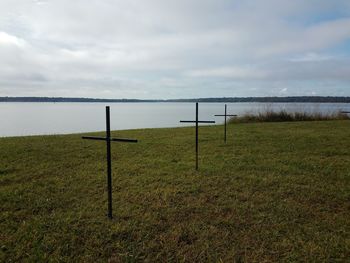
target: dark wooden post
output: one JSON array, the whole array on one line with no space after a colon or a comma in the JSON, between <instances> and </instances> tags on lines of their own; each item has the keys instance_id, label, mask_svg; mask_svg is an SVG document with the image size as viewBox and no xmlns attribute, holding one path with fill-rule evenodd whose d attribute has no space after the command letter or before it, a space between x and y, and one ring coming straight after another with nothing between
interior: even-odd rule
<instances>
[{"instance_id":1,"label":"dark wooden post","mask_svg":"<svg viewBox=\"0 0 350 263\"><path fill-rule=\"evenodd\" d=\"M198 170L198 103L196 103L196 170Z\"/></svg>"},{"instance_id":2,"label":"dark wooden post","mask_svg":"<svg viewBox=\"0 0 350 263\"><path fill-rule=\"evenodd\" d=\"M138 141L134 139L133 139L111 138L110 125L110 110L109 106L106 106L106 137L84 136L81 138L84 139L97 140L101 140L106 141L107 166L107 181L108 203L108 218L112 219L113 218L112 207L112 176L111 155L111 141L128 142L137 143Z\"/></svg>"},{"instance_id":3,"label":"dark wooden post","mask_svg":"<svg viewBox=\"0 0 350 263\"><path fill-rule=\"evenodd\" d=\"M227 106L225 103L225 125L224 129L225 128L224 137L224 141L226 144L226 140L227 128L227 123L226 125L227 121Z\"/></svg>"},{"instance_id":4,"label":"dark wooden post","mask_svg":"<svg viewBox=\"0 0 350 263\"><path fill-rule=\"evenodd\" d=\"M179 121L182 123L195 123L196 125L195 136L196 140L195 143L196 161L196 170L200 169L199 168L198 161L199 143L198 140L199 138L198 133L199 123L215 123L215 121L199 121L198 114L198 101L196 104L196 116L195 121Z\"/></svg>"},{"instance_id":5,"label":"dark wooden post","mask_svg":"<svg viewBox=\"0 0 350 263\"><path fill-rule=\"evenodd\" d=\"M111 156L111 145L110 136L110 109L108 105L106 108L106 138L107 158L107 176L108 196L108 217L111 218L112 218L112 185Z\"/></svg>"},{"instance_id":6,"label":"dark wooden post","mask_svg":"<svg viewBox=\"0 0 350 263\"><path fill-rule=\"evenodd\" d=\"M224 116L224 141L226 144L227 138L227 117L230 116L236 117L238 115L232 114L227 114L227 106L225 103L225 110L223 115L222 114L220 115L213 115L215 116Z\"/></svg>"}]
</instances>

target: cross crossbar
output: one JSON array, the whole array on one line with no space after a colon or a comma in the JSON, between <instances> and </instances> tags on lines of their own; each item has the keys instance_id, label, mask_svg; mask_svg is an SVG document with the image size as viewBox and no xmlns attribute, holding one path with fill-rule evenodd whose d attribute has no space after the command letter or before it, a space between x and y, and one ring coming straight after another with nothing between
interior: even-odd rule
<instances>
[{"instance_id":1,"label":"cross crossbar","mask_svg":"<svg viewBox=\"0 0 350 263\"><path fill-rule=\"evenodd\" d=\"M107 141L106 140L106 138L105 137L101 137L87 136L82 136L82 139L99 140Z\"/></svg>"},{"instance_id":2,"label":"cross crossbar","mask_svg":"<svg viewBox=\"0 0 350 263\"><path fill-rule=\"evenodd\" d=\"M111 220L113 218L112 211L112 178L111 157L111 141L136 143L139 141L135 139L113 138L111 138L110 133L110 110L109 106L106 106L106 137L90 136L82 136L82 139L97 140L101 141L106 141L107 151L107 175L108 197L108 216Z\"/></svg>"},{"instance_id":3,"label":"cross crossbar","mask_svg":"<svg viewBox=\"0 0 350 263\"><path fill-rule=\"evenodd\" d=\"M127 142L136 143L138 142L138 140L132 139L116 138L109 138L110 142L111 141ZM102 140L106 141L108 138L104 137L87 136L83 136L82 139L98 140Z\"/></svg>"},{"instance_id":4,"label":"cross crossbar","mask_svg":"<svg viewBox=\"0 0 350 263\"><path fill-rule=\"evenodd\" d=\"M213 116L218 116L225 117L224 128L224 141L226 144L227 138L227 117L236 117L239 115L233 114L227 114L227 106L225 103L225 113L223 114L218 114Z\"/></svg>"},{"instance_id":5,"label":"cross crossbar","mask_svg":"<svg viewBox=\"0 0 350 263\"><path fill-rule=\"evenodd\" d=\"M215 123L215 121L186 121L180 120L180 123Z\"/></svg>"},{"instance_id":6,"label":"cross crossbar","mask_svg":"<svg viewBox=\"0 0 350 263\"><path fill-rule=\"evenodd\" d=\"M231 114L233 115L228 114L226 115L213 115L216 116L230 116L235 117L239 115Z\"/></svg>"},{"instance_id":7,"label":"cross crossbar","mask_svg":"<svg viewBox=\"0 0 350 263\"><path fill-rule=\"evenodd\" d=\"M350 111L341 111L341 113L346 114L350 114Z\"/></svg>"},{"instance_id":8,"label":"cross crossbar","mask_svg":"<svg viewBox=\"0 0 350 263\"><path fill-rule=\"evenodd\" d=\"M195 148L196 152L196 170L198 170L198 129L199 123L215 123L215 121L199 121L198 118L198 101L196 104L196 120L180 120L180 123L194 123L196 124L195 128L196 126L196 144Z\"/></svg>"}]
</instances>

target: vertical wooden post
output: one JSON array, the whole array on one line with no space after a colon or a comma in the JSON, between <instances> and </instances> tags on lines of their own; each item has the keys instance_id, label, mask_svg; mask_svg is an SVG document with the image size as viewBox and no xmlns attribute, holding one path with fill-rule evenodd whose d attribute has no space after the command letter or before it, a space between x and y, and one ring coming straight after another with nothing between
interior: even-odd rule
<instances>
[{"instance_id":1,"label":"vertical wooden post","mask_svg":"<svg viewBox=\"0 0 350 263\"><path fill-rule=\"evenodd\" d=\"M198 101L196 104L196 170L198 170Z\"/></svg>"},{"instance_id":2,"label":"vertical wooden post","mask_svg":"<svg viewBox=\"0 0 350 263\"><path fill-rule=\"evenodd\" d=\"M227 140L227 117L230 116L236 116L238 115L228 114L227 113L227 104L225 104L225 110L224 115L220 114L216 115L213 116L223 116L224 118L224 141L226 144Z\"/></svg>"},{"instance_id":3,"label":"vertical wooden post","mask_svg":"<svg viewBox=\"0 0 350 263\"><path fill-rule=\"evenodd\" d=\"M195 137L196 141L195 149L196 151L196 169L197 171L199 166L198 163L198 155L199 149L198 151L199 145L199 141L198 143L199 138L198 133L199 127L199 123L215 123L215 121L199 121L198 110L198 102L196 102L196 116L195 120L180 120L181 123L195 123L196 125Z\"/></svg>"},{"instance_id":4,"label":"vertical wooden post","mask_svg":"<svg viewBox=\"0 0 350 263\"><path fill-rule=\"evenodd\" d=\"M227 121L227 106L225 103L225 128L224 137L224 141L226 144L226 140L227 134L226 136L227 130L227 123L226 125Z\"/></svg>"},{"instance_id":5,"label":"vertical wooden post","mask_svg":"<svg viewBox=\"0 0 350 263\"><path fill-rule=\"evenodd\" d=\"M107 157L107 181L108 203L108 218L111 219L113 218L112 213L112 177L111 156L111 143L112 141L119 142L124 142L137 143L138 141L134 139L113 138L111 137L110 126L110 107L106 105L106 137L86 136L82 136L82 139L97 140L99 140L106 141Z\"/></svg>"},{"instance_id":6,"label":"vertical wooden post","mask_svg":"<svg viewBox=\"0 0 350 263\"><path fill-rule=\"evenodd\" d=\"M107 176L108 196L108 216L111 220L113 218L112 213L112 183L111 154L111 143L110 137L111 139L110 132L110 109L108 105L106 108L106 134L107 154Z\"/></svg>"}]
</instances>

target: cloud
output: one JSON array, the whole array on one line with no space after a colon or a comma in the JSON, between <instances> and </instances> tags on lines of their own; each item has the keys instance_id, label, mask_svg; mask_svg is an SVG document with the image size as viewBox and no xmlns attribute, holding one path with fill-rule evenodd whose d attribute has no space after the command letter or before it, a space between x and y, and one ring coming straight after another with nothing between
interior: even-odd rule
<instances>
[{"instance_id":1,"label":"cloud","mask_svg":"<svg viewBox=\"0 0 350 263\"><path fill-rule=\"evenodd\" d=\"M331 59L334 59L334 57L327 55L323 55L315 53L306 53L294 58L290 58L289 61L296 62L302 62L319 61L327 61Z\"/></svg>"},{"instance_id":2,"label":"cloud","mask_svg":"<svg viewBox=\"0 0 350 263\"><path fill-rule=\"evenodd\" d=\"M184 0L170 1L156 0L142 1L100 0L82 1L54 0L40 1L2 0L0 4L0 96L29 96L34 95L51 96L114 97L148 98L226 96L258 96L278 94L286 88L285 95L309 94L313 91L326 95L350 94L349 87L350 2L345 0L312 0L308 1L266 0L237 1L223 0Z\"/></svg>"},{"instance_id":3,"label":"cloud","mask_svg":"<svg viewBox=\"0 0 350 263\"><path fill-rule=\"evenodd\" d=\"M319 24L310 26L302 29L295 29L287 32L280 36L273 42L268 46L264 46L259 48L259 54L267 56L267 55L286 54L293 52L309 52L323 50L332 46L338 43L340 43L350 38L350 17L345 19L338 19L334 21L329 21L323 22Z\"/></svg>"},{"instance_id":4,"label":"cloud","mask_svg":"<svg viewBox=\"0 0 350 263\"><path fill-rule=\"evenodd\" d=\"M256 64L252 67L251 65L238 67L238 66L233 67L202 69L198 69L185 72L185 75L192 77L201 78L228 79L239 80L243 80L247 82L256 81L284 81L321 80L326 80L350 82L350 61L347 59L339 59L311 53L305 55L300 58Z\"/></svg>"},{"instance_id":5,"label":"cloud","mask_svg":"<svg viewBox=\"0 0 350 263\"><path fill-rule=\"evenodd\" d=\"M17 37L9 34L5 32L1 32L0 30L0 45L3 46L15 46L19 48L21 48L25 47L26 43L24 40Z\"/></svg>"},{"instance_id":6,"label":"cloud","mask_svg":"<svg viewBox=\"0 0 350 263\"><path fill-rule=\"evenodd\" d=\"M223 78L244 79L261 79L265 77L266 77L266 72L259 70L251 68L235 67L227 67L225 68L208 69L200 70L194 70L187 73L188 76L195 77L208 77Z\"/></svg>"}]
</instances>

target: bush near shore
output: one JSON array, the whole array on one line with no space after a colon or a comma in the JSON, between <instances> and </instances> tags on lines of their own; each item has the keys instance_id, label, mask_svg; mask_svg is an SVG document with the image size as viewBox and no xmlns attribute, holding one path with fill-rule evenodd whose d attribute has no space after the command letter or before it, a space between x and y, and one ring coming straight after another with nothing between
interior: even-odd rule
<instances>
[{"instance_id":1,"label":"bush near shore","mask_svg":"<svg viewBox=\"0 0 350 263\"><path fill-rule=\"evenodd\" d=\"M267 111L255 113L245 113L241 116L230 118L229 123L237 123L260 122L283 122L304 121L315 121L338 120L350 120L350 116L346 114L339 112L332 113L310 112L288 112L284 110L277 111L267 110Z\"/></svg>"}]
</instances>

